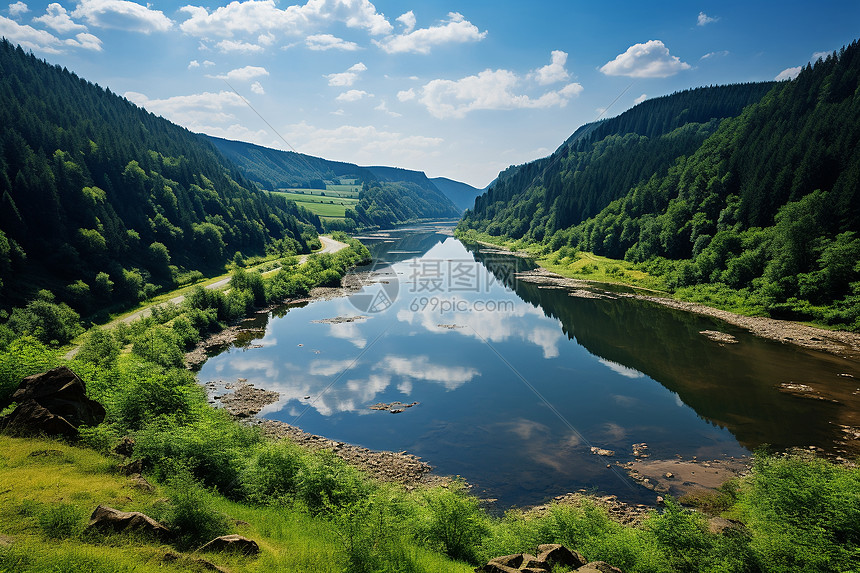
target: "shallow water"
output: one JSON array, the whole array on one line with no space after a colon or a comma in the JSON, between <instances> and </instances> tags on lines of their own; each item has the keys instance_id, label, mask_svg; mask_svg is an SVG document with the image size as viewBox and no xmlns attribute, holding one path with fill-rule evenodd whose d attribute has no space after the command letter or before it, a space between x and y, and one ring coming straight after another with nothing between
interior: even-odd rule
<instances>
[{"instance_id":1,"label":"shallow water","mask_svg":"<svg viewBox=\"0 0 860 573\"><path fill-rule=\"evenodd\" d=\"M613 464L633 459L632 444L646 442L652 458L711 459L745 455L764 443L780 448L815 445L831 453L843 449L839 424L858 425L860 373L853 362L754 337L743 330L718 321L627 298L589 299L516 280L515 271L531 268L530 262L506 255L470 251L457 240L432 228L391 230L388 235L365 240L374 255L377 280L358 295L281 309L262 319L266 335L252 342L261 348L235 347L207 360L199 375L201 382L244 378L256 386L281 392L281 401L264 409L260 416L292 423L309 432L375 449L407 451L421 456L443 474L462 475L482 495L498 499L501 506L534 504L559 494L584 488L614 493L631 502L653 501L654 494L635 483ZM777 390L780 383L804 383L835 397L839 403L790 396ZM704 330L718 330L737 336L738 344L719 345L699 333ZM419 403L398 414L368 408L375 403ZM337 324L314 322L337 317L367 317ZM615 451L611 458L590 453L592 446Z\"/></svg>"}]
</instances>

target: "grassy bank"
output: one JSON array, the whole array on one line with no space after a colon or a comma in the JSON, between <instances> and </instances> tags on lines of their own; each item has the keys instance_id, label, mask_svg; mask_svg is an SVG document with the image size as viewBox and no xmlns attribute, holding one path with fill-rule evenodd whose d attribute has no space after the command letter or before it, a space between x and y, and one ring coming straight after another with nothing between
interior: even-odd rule
<instances>
[{"instance_id":1,"label":"grassy bank","mask_svg":"<svg viewBox=\"0 0 860 573\"><path fill-rule=\"evenodd\" d=\"M684 270L677 262L659 258L645 263L632 263L628 261L613 259L578 250L565 245L554 250L551 245L490 235L470 229L465 230L457 228L454 235L466 243L483 243L530 254L540 266L565 277L633 287L659 291L677 300L697 303L746 316L797 319L801 316L783 305L775 305L767 293L747 288L735 289L721 283L702 284L682 287L677 286L677 275ZM829 307L812 307L807 304L803 309L806 317L820 317L807 323L823 328L856 330L852 325L839 323L833 316L837 311Z\"/></svg>"},{"instance_id":2,"label":"grassy bank","mask_svg":"<svg viewBox=\"0 0 860 573\"><path fill-rule=\"evenodd\" d=\"M630 573L689 571L737 572L852 571L860 551L860 471L811 458L759 455L751 475L692 501L702 508L738 522L723 533L710 533L706 514L688 510L671 500L640 523L627 526L614 522L603 508L587 498L572 506L551 505L542 514L512 510L499 519L488 514L479 500L460 485L414 490L374 481L329 452L311 453L288 441L272 441L210 406L195 377L182 366L184 352L202 337L263 304L301 294L315 284L337 284L347 268L367 255L365 248L350 239L350 249L311 257L305 265L286 266L267 279L259 273L235 269L229 293L195 289L181 306L168 306L133 324L89 331L70 367L86 382L89 395L104 405L108 415L101 425L83 429L76 444L29 438L0 437L0 571L171 571L204 570L200 557L231 571L465 572L494 556L534 550L541 543L560 542L583 553L589 560L605 560ZM62 363L57 349L23 333L0 344L0 402L5 400L22 377ZM175 535L166 543L135 537L96 534L85 530L87 517L98 504L145 512L169 526ZM238 533L256 540L263 552L254 558L195 552L207 540L224 533ZM125 460L110 452L125 435L135 438L133 458L142 462L144 475L156 488L151 492L138 489L116 467Z\"/></svg>"}]
</instances>

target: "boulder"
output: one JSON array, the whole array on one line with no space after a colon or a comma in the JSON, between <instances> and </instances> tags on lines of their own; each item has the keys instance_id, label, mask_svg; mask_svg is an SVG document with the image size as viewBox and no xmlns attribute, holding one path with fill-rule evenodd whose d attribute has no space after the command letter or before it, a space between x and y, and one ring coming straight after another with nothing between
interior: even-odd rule
<instances>
[{"instance_id":1,"label":"boulder","mask_svg":"<svg viewBox=\"0 0 860 573\"><path fill-rule=\"evenodd\" d=\"M0 429L11 435L20 436L44 434L54 436L76 437L78 432L76 427L60 416L55 415L34 400L30 399L21 403L8 415L0 419Z\"/></svg>"},{"instance_id":2,"label":"boulder","mask_svg":"<svg viewBox=\"0 0 860 573\"><path fill-rule=\"evenodd\" d=\"M708 521L708 529L711 534L730 534L739 532L744 530L745 526L741 522L720 517L711 517Z\"/></svg>"},{"instance_id":3,"label":"boulder","mask_svg":"<svg viewBox=\"0 0 860 573\"><path fill-rule=\"evenodd\" d=\"M130 476L130 479L132 486L143 491L151 493L155 491L155 488L140 474L135 474Z\"/></svg>"},{"instance_id":4,"label":"boulder","mask_svg":"<svg viewBox=\"0 0 860 573\"><path fill-rule=\"evenodd\" d=\"M134 451L135 441L133 437L129 436L124 436L118 445L114 447L114 451L118 454L125 457L131 457Z\"/></svg>"},{"instance_id":5,"label":"boulder","mask_svg":"<svg viewBox=\"0 0 860 573\"><path fill-rule=\"evenodd\" d=\"M141 512L123 512L107 506L99 505L92 514L87 528L106 532L129 533L141 533L161 539L169 537L169 530L163 525Z\"/></svg>"},{"instance_id":6,"label":"boulder","mask_svg":"<svg viewBox=\"0 0 860 573\"><path fill-rule=\"evenodd\" d=\"M43 373L30 376L23 379L8 401L0 407L4 407L12 403L18 404L11 414L0 419L0 429L16 435L48 434L73 437L77 436L77 428L81 425L96 426L104 420L105 411L101 404L87 397L84 382L65 365Z\"/></svg>"},{"instance_id":7,"label":"boulder","mask_svg":"<svg viewBox=\"0 0 860 573\"><path fill-rule=\"evenodd\" d=\"M510 573L519 571L519 567L523 564L523 554L514 554L512 555L502 556L491 559L486 565L475 569L476 573Z\"/></svg>"},{"instance_id":8,"label":"boulder","mask_svg":"<svg viewBox=\"0 0 860 573\"><path fill-rule=\"evenodd\" d=\"M549 569L559 566L574 568L580 567L588 563L585 559L579 552L573 551L562 545L558 544L543 544L538 546L539 553L538 560L546 563Z\"/></svg>"},{"instance_id":9,"label":"boulder","mask_svg":"<svg viewBox=\"0 0 860 573\"><path fill-rule=\"evenodd\" d=\"M213 551L238 553L249 556L260 554L260 548L256 542L239 535L233 534L223 536L216 538L202 546L198 551Z\"/></svg>"},{"instance_id":10,"label":"boulder","mask_svg":"<svg viewBox=\"0 0 860 573\"><path fill-rule=\"evenodd\" d=\"M603 561L594 561L586 564L576 570L576 573L623 573L620 569L610 565Z\"/></svg>"},{"instance_id":11,"label":"boulder","mask_svg":"<svg viewBox=\"0 0 860 573\"><path fill-rule=\"evenodd\" d=\"M476 569L476 573L548 573L558 566L573 569L584 566L586 562L582 555L559 544L544 544L538 546L539 555L521 554L508 555L492 559L485 565Z\"/></svg>"}]
</instances>

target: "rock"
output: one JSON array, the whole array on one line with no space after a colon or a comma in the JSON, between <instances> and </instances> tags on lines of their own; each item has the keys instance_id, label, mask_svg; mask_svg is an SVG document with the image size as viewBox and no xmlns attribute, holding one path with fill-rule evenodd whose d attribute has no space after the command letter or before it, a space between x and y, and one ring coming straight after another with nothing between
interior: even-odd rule
<instances>
[{"instance_id":1,"label":"rock","mask_svg":"<svg viewBox=\"0 0 860 573\"><path fill-rule=\"evenodd\" d=\"M519 571L549 571L550 568L545 561L533 555L523 553L523 561L520 566Z\"/></svg>"},{"instance_id":2,"label":"rock","mask_svg":"<svg viewBox=\"0 0 860 573\"><path fill-rule=\"evenodd\" d=\"M155 488L140 474L135 474L129 477L132 483L132 486L143 491L150 492L154 492Z\"/></svg>"},{"instance_id":3,"label":"rock","mask_svg":"<svg viewBox=\"0 0 860 573\"><path fill-rule=\"evenodd\" d=\"M239 535L234 534L218 537L207 543L198 550L203 551L215 551L240 553L247 556L256 555L260 553L260 548L256 542Z\"/></svg>"},{"instance_id":4,"label":"rock","mask_svg":"<svg viewBox=\"0 0 860 573\"><path fill-rule=\"evenodd\" d=\"M590 562L576 570L579 573L623 573L620 569L610 565L608 563L601 561L596 561L594 562Z\"/></svg>"},{"instance_id":5,"label":"rock","mask_svg":"<svg viewBox=\"0 0 860 573\"><path fill-rule=\"evenodd\" d=\"M739 531L745 528L741 522L720 517L711 517L708 521L708 529L711 534L725 534Z\"/></svg>"},{"instance_id":6,"label":"rock","mask_svg":"<svg viewBox=\"0 0 860 573\"><path fill-rule=\"evenodd\" d=\"M594 446L590 448L591 453L602 456L614 456L615 452L611 450L599 448Z\"/></svg>"},{"instance_id":7,"label":"rock","mask_svg":"<svg viewBox=\"0 0 860 573\"><path fill-rule=\"evenodd\" d=\"M511 554L513 555L502 556L491 559L486 565L475 569L476 573L510 573L518 570L523 561L523 554Z\"/></svg>"},{"instance_id":8,"label":"rock","mask_svg":"<svg viewBox=\"0 0 860 573\"><path fill-rule=\"evenodd\" d=\"M125 457L131 457L133 453L135 442L134 438L130 436L124 436L118 445L114 447L114 451L118 454Z\"/></svg>"},{"instance_id":9,"label":"rock","mask_svg":"<svg viewBox=\"0 0 860 573\"><path fill-rule=\"evenodd\" d=\"M11 537L10 537L0 534L0 547L2 547L6 548L10 547L14 544L15 540Z\"/></svg>"},{"instance_id":10,"label":"rock","mask_svg":"<svg viewBox=\"0 0 860 573\"><path fill-rule=\"evenodd\" d=\"M573 551L562 545L558 544L543 544L538 546L539 555L538 559L546 563L551 569L559 565L566 567L576 568L586 564L586 561L580 553Z\"/></svg>"},{"instance_id":11,"label":"rock","mask_svg":"<svg viewBox=\"0 0 860 573\"><path fill-rule=\"evenodd\" d=\"M43 434L76 437L78 433L77 427L83 424L91 427L104 421L105 411L101 404L87 397L84 382L65 365L42 373L23 378L17 389L5 403L0 404L1 409L12 403L18 404L12 413L0 419L0 428L13 435L26 435Z\"/></svg>"},{"instance_id":12,"label":"rock","mask_svg":"<svg viewBox=\"0 0 860 573\"><path fill-rule=\"evenodd\" d=\"M704 330L699 332L701 334L705 336L712 341L717 342L721 344L734 344L739 341L733 336L729 334L718 331L710 330Z\"/></svg>"},{"instance_id":13,"label":"rock","mask_svg":"<svg viewBox=\"0 0 860 573\"><path fill-rule=\"evenodd\" d=\"M166 527L148 516L140 512L123 512L107 506L99 505L92 514L87 529L123 533L130 532L143 533L161 539L166 539L170 533Z\"/></svg>"},{"instance_id":14,"label":"rock","mask_svg":"<svg viewBox=\"0 0 860 573\"><path fill-rule=\"evenodd\" d=\"M142 460L135 460L123 465L118 466L119 471L125 475L130 476L137 474L141 474L143 470L143 464Z\"/></svg>"}]
</instances>

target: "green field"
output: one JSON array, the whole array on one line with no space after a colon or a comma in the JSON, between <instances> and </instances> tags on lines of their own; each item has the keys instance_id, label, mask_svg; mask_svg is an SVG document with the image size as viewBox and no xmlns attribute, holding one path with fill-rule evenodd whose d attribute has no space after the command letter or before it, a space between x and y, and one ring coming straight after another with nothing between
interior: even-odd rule
<instances>
[{"instance_id":1,"label":"green field","mask_svg":"<svg viewBox=\"0 0 860 573\"><path fill-rule=\"evenodd\" d=\"M346 208L352 207L358 203L358 193L361 186L342 184L328 184L326 190L316 189L283 189L275 192L320 216L331 218L344 218Z\"/></svg>"}]
</instances>

